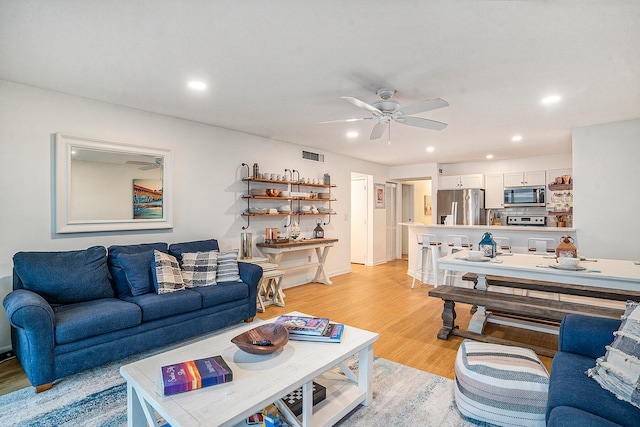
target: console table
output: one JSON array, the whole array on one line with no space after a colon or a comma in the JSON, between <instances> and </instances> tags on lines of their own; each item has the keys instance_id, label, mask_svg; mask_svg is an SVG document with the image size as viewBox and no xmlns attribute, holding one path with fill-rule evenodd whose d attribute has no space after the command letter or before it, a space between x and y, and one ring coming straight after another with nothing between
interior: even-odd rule
<instances>
[{"instance_id":1,"label":"console table","mask_svg":"<svg viewBox=\"0 0 640 427\"><path fill-rule=\"evenodd\" d=\"M296 241L291 241L283 243L268 244L264 243L257 243L256 245L262 253L268 256L269 262L279 265L278 269L283 271L316 267L316 273L312 281L329 285L332 283L326 273L324 266L329 250L339 239L325 238L319 239L304 239ZM282 256L286 253L304 250L315 250L317 262L308 262L292 266L281 266Z\"/></svg>"}]
</instances>

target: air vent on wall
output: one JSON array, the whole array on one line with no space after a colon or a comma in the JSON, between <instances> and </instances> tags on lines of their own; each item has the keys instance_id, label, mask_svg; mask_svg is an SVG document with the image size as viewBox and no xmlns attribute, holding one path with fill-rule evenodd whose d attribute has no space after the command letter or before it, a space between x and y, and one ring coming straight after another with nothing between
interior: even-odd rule
<instances>
[{"instance_id":1,"label":"air vent on wall","mask_svg":"<svg viewBox=\"0 0 640 427\"><path fill-rule=\"evenodd\" d=\"M325 155L316 153L305 151L303 150L302 154L302 158L315 161L324 162L324 156Z\"/></svg>"}]
</instances>

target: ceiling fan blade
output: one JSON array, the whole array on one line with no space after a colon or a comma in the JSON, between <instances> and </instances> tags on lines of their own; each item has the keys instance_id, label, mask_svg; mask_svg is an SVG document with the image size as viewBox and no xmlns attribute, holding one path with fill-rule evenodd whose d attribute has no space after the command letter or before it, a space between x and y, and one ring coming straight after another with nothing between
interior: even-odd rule
<instances>
[{"instance_id":1,"label":"ceiling fan blade","mask_svg":"<svg viewBox=\"0 0 640 427\"><path fill-rule=\"evenodd\" d=\"M318 122L318 124L338 123L351 122L362 121L367 120L371 120L374 118L372 117L368 117L366 118L356 118L348 119L334 120Z\"/></svg>"},{"instance_id":2,"label":"ceiling fan blade","mask_svg":"<svg viewBox=\"0 0 640 427\"><path fill-rule=\"evenodd\" d=\"M382 135L384 132L387 123L385 122L378 122L373 128L370 135L370 140L379 139Z\"/></svg>"},{"instance_id":3,"label":"ceiling fan blade","mask_svg":"<svg viewBox=\"0 0 640 427\"><path fill-rule=\"evenodd\" d=\"M360 108L366 109L376 115L381 115L384 113L378 109L369 104L365 103L365 102L355 98L351 97L341 97L341 99L344 99L350 102Z\"/></svg>"},{"instance_id":4,"label":"ceiling fan blade","mask_svg":"<svg viewBox=\"0 0 640 427\"><path fill-rule=\"evenodd\" d=\"M397 117L394 117L394 120L399 123L411 126L419 127L434 130L441 130L445 129L448 125L444 123L432 120L417 117L405 116L401 116Z\"/></svg>"},{"instance_id":5,"label":"ceiling fan blade","mask_svg":"<svg viewBox=\"0 0 640 427\"><path fill-rule=\"evenodd\" d=\"M441 98L437 98L435 99L422 101L410 104L399 109L399 112L404 115L410 115L428 111L441 108L446 107L450 105L447 101Z\"/></svg>"}]
</instances>

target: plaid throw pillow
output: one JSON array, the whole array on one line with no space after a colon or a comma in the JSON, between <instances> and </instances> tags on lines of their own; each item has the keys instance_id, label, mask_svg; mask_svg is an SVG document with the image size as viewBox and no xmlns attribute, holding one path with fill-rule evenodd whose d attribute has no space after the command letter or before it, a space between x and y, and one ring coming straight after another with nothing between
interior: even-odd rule
<instances>
[{"instance_id":1,"label":"plaid throw pillow","mask_svg":"<svg viewBox=\"0 0 640 427\"><path fill-rule=\"evenodd\" d=\"M217 282L241 282L237 260L239 249L234 249L219 254L218 259Z\"/></svg>"},{"instance_id":2,"label":"plaid throw pillow","mask_svg":"<svg viewBox=\"0 0 640 427\"><path fill-rule=\"evenodd\" d=\"M218 251L210 251L206 252L182 253L182 276L186 287L189 288L216 285L216 278L218 262Z\"/></svg>"},{"instance_id":3,"label":"plaid throw pillow","mask_svg":"<svg viewBox=\"0 0 640 427\"><path fill-rule=\"evenodd\" d=\"M180 268L176 259L174 256L154 250L154 266L153 270L154 276L154 284L158 294L163 294L185 289L184 283L181 274Z\"/></svg>"}]
</instances>

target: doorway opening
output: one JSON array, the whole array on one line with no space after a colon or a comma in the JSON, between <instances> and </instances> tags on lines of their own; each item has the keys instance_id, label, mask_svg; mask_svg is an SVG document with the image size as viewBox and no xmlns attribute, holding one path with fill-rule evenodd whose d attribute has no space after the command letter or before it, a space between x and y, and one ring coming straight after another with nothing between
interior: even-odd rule
<instances>
[{"instance_id":1,"label":"doorway opening","mask_svg":"<svg viewBox=\"0 0 640 427\"><path fill-rule=\"evenodd\" d=\"M402 211L401 216L403 223L410 223L432 224L433 202L432 178L427 178L406 180L400 181L402 200L401 207ZM408 259L408 250L409 246L408 237L408 227L402 227L401 237L402 259Z\"/></svg>"}]
</instances>

